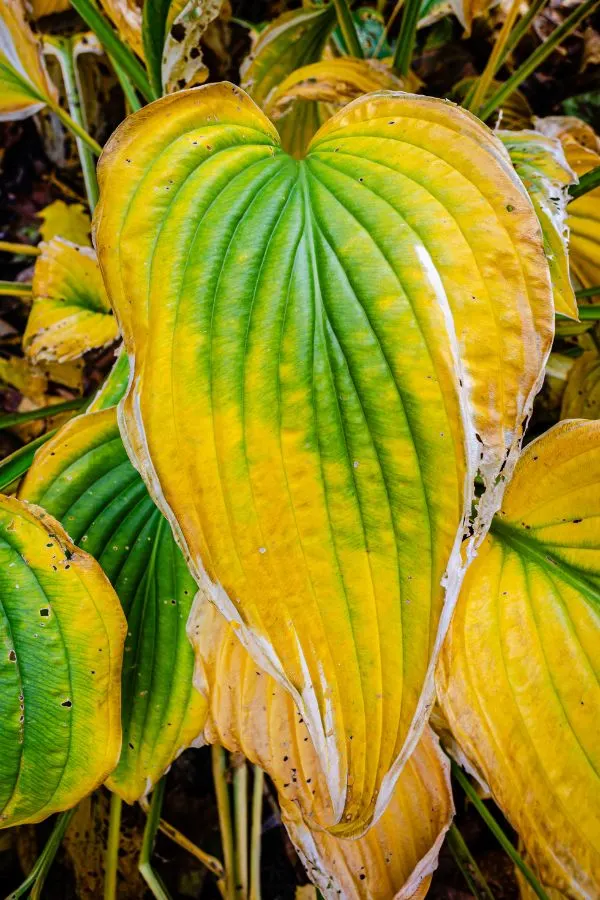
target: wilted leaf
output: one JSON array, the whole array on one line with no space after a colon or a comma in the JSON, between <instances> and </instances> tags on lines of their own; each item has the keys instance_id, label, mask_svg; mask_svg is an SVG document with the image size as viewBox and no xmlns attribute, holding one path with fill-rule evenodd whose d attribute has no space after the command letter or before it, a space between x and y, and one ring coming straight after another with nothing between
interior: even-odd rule
<instances>
[{"instance_id":1,"label":"wilted leaf","mask_svg":"<svg viewBox=\"0 0 600 900\"><path fill-rule=\"evenodd\" d=\"M48 15L52 15L63 12L69 9L70 5L70 0L30 0L33 18L38 19Z\"/></svg>"},{"instance_id":2,"label":"wilted leaf","mask_svg":"<svg viewBox=\"0 0 600 900\"><path fill-rule=\"evenodd\" d=\"M205 734L208 741L221 743L234 752L241 752L267 772L279 792L284 823L306 867L307 872L326 898L382 900L411 897L436 868L439 851L454 812L447 762L432 731L428 727L403 770L381 819L359 840L342 840L309 825L329 824L333 818L326 782L305 724L289 693L258 667L236 637L235 630L205 598L198 597L188 628L198 656L197 684L209 700L209 714Z\"/></svg>"},{"instance_id":3,"label":"wilted leaf","mask_svg":"<svg viewBox=\"0 0 600 900\"><path fill-rule=\"evenodd\" d=\"M169 23L164 44L162 63L162 81L165 93L196 85L205 81L208 76L208 69L203 60L200 42L209 25L220 15L224 0L188 0Z\"/></svg>"},{"instance_id":4,"label":"wilted leaf","mask_svg":"<svg viewBox=\"0 0 600 900\"><path fill-rule=\"evenodd\" d=\"M553 316L549 275L533 208L502 144L475 118L446 102L404 94L373 94L350 105L324 124L300 163L281 152L274 127L241 90L225 83L166 97L127 120L105 149L100 168L101 198L95 227L99 260L134 370L120 420L127 443L158 503L188 547L191 570L256 658L292 692L307 722L329 782L340 830L357 832L386 804L399 771L418 740L431 706L430 672L462 576L460 543L470 514L475 471L497 489L483 499L471 540L477 540L508 476L551 340Z\"/></svg>"},{"instance_id":5,"label":"wilted leaf","mask_svg":"<svg viewBox=\"0 0 600 900\"><path fill-rule=\"evenodd\" d=\"M530 129L533 125L533 111L525 95L520 90L515 90L504 100L502 104L490 119L492 126L508 130ZM474 88L477 78L472 76L461 79L452 89L451 98L457 101L464 101L470 91ZM483 101L490 99L501 85L500 81L492 80Z\"/></svg>"},{"instance_id":6,"label":"wilted leaf","mask_svg":"<svg viewBox=\"0 0 600 900\"><path fill-rule=\"evenodd\" d=\"M68 362L80 357L89 350L103 347L113 342L118 337L118 328L107 298L94 250L55 237L49 242L41 244L42 253L36 260L33 281L33 302L23 339L23 350L33 362L47 361Z\"/></svg>"},{"instance_id":7,"label":"wilted leaf","mask_svg":"<svg viewBox=\"0 0 600 900\"><path fill-rule=\"evenodd\" d=\"M41 505L64 524L75 542L94 555L113 584L128 619L128 635L125 645L122 679L122 712L123 746L119 764L108 780L108 786L130 803L147 793L180 751L191 745L201 730L205 715L205 701L192 687L194 657L185 629L196 588L168 525L153 504L138 473L129 462L118 431L115 408L84 415L66 425L52 440L41 448L21 487L20 496Z\"/></svg>"},{"instance_id":8,"label":"wilted leaf","mask_svg":"<svg viewBox=\"0 0 600 900\"><path fill-rule=\"evenodd\" d=\"M21 0L2 0L0 7L0 121L25 118L39 112L49 101L56 100L56 90L50 81L44 65L40 44L32 32L25 18Z\"/></svg>"},{"instance_id":9,"label":"wilted leaf","mask_svg":"<svg viewBox=\"0 0 600 900\"><path fill-rule=\"evenodd\" d=\"M118 760L121 741L119 716L121 659L126 624L118 599L97 562L74 546L58 523L43 511L10 497L0 498L0 603L2 607L0 677L0 713L2 721L0 740L0 827L39 820L69 807L103 782Z\"/></svg>"},{"instance_id":10,"label":"wilted leaf","mask_svg":"<svg viewBox=\"0 0 600 900\"><path fill-rule=\"evenodd\" d=\"M494 521L491 532L468 571L437 670L438 695L453 732L466 757L482 773L500 807L519 834L544 884L568 897L595 896L600 879L600 699L598 653L600 634L600 535L597 525L600 514L600 422L571 421L560 424L526 448L506 493L502 512Z\"/></svg>"},{"instance_id":11,"label":"wilted leaf","mask_svg":"<svg viewBox=\"0 0 600 900\"><path fill-rule=\"evenodd\" d=\"M102 7L117 29L122 39L140 58L144 58L142 39L142 14L143 0L100 0Z\"/></svg>"},{"instance_id":12,"label":"wilted leaf","mask_svg":"<svg viewBox=\"0 0 600 900\"><path fill-rule=\"evenodd\" d=\"M549 263L554 292L555 311L569 318L578 320L578 309L569 274L567 211L568 187L577 180L566 160L560 140L530 131L498 131L497 134L508 150L514 165L530 196L542 229L545 250Z\"/></svg>"},{"instance_id":13,"label":"wilted leaf","mask_svg":"<svg viewBox=\"0 0 600 900\"><path fill-rule=\"evenodd\" d=\"M377 61L341 57L328 59L302 67L294 71L277 87L270 94L264 110L272 121L276 123L280 134L282 147L292 155L301 158L319 127L339 109L362 94L378 90L401 90L407 85L393 73L389 67Z\"/></svg>"},{"instance_id":14,"label":"wilted leaf","mask_svg":"<svg viewBox=\"0 0 600 900\"><path fill-rule=\"evenodd\" d=\"M285 13L273 21L257 35L250 53L240 68L241 85L263 109L270 100L271 95L285 78L298 68L320 60L327 41L337 20L333 3L316 7L309 6Z\"/></svg>"},{"instance_id":15,"label":"wilted leaf","mask_svg":"<svg viewBox=\"0 0 600 900\"><path fill-rule=\"evenodd\" d=\"M450 5L454 13L465 30L463 35L466 37L470 36L474 19L486 14L497 2L497 0L450 0Z\"/></svg>"},{"instance_id":16,"label":"wilted leaf","mask_svg":"<svg viewBox=\"0 0 600 900\"><path fill-rule=\"evenodd\" d=\"M68 204L61 200L56 200L41 210L36 214L43 220L39 230L41 239L49 242L52 238L60 237L75 244L90 246L90 217L80 203Z\"/></svg>"},{"instance_id":17,"label":"wilted leaf","mask_svg":"<svg viewBox=\"0 0 600 900\"><path fill-rule=\"evenodd\" d=\"M595 419L600 418L600 358L597 352L591 350L584 353L580 358L576 360L569 373L566 388L562 399L561 418L582 418Z\"/></svg>"}]
</instances>

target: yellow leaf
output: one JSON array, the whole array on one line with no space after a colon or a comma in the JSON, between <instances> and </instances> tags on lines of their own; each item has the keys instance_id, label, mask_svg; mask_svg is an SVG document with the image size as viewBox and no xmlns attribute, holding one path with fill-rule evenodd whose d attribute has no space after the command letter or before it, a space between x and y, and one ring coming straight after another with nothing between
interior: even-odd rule
<instances>
[{"instance_id":1,"label":"yellow leaf","mask_svg":"<svg viewBox=\"0 0 600 900\"><path fill-rule=\"evenodd\" d=\"M37 213L38 217L43 220L39 230L41 239L49 242L52 238L59 237L79 245L90 246L90 218L83 205L78 203L68 204L61 200L56 200Z\"/></svg>"},{"instance_id":2,"label":"yellow leaf","mask_svg":"<svg viewBox=\"0 0 600 900\"><path fill-rule=\"evenodd\" d=\"M31 5L33 17L36 19L49 15L53 15L59 13L64 12L70 8L70 0L31 0Z\"/></svg>"},{"instance_id":3,"label":"yellow leaf","mask_svg":"<svg viewBox=\"0 0 600 900\"><path fill-rule=\"evenodd\" d=\"M448 763L432 731L427 727L397 782L390 801L377 823L362 837L353 841L334 837L318 827L332 822L332 810L326 782L305 724L289 693L257 666L237 638L234 630L207 599L199 597L194 606L188 628L197 656L196 683L209 701L209 715L204 735L209 743L219 742L233 752L241 752L266 771L278 790L285 824L310 876L327 900L342 897L352 900L388 900L393 897L412 897L436 869L439 850L454 813Z\"/></svg>"},{"instance_id":4,"label":"yellow leaf","mask_svg":"<svg viewBox=\"0 0 600 900\"><path fill-rule=\"evenodd\" d=\"M599 683L600 589L600 422L570 421L559 424L526 448L506 493L502 510L468 572L437 669L438 695L454 735L467 759L481 772L499 806L519 834L544 884L568 897L596 897L600 876L600 690Z\"/></svg>"},{"instance_id":5,"label":"yellow leaf","mask_svg":"<svg viewBox=\"0 0 600 900\"><path fill-rule=\"evenodd\" d=\"M102 8L115 25L121 37L140 58L144 59L142 36L142 10L143 2L139 0L101 0Z\"/></svg>"},{"instance_id":6,"label":"yellow leaf","mask_svg":"<svg viewBox=\"0 0 600 900\"><path fill-rule=\"evenodd\" d=\"M44 361L67 362L79 358L89 350L106 346L118 338L118 328L107 297L94 251L86 247L80 247L59 237L39 246L43 253L36 259L33 281L33 302L23 339L23 349L29 359L36 363Z\"/></svg>"},{"instance_id":7,"label":"yellow leaf","mask_svg":"<svg viewBox=\"0 0 600 900\"><path fill-rule=\"evenodd\" d=\"M121 742L120 715L120 671L126 623L116 594L96 561L73 545L61 526L42 510L13 498L1 497L0 502L0 604L2 611L0 630L0 696L2 777L0 781L0 827L40 821L53 813L69 808L100 785L117 763Z\"/></svg>"},{"instance_id":8,"label":"yellow leaf","mask_svg":"<svg viewBox=\"0 0 600 900\"><path fill-rule=\"evenodd\" d=\"M490 121L494 126L509 130L517 130L533 128L533 111L525 95L521 91L517 90L511 93L494 114ZM460 80L452 89L451 99L463 102L477 81L477 77L471 76ZM502 83L494 79L490 84L484 100L490 99Z\"/></svg>"},{"instance_id":9,"label":"yellow leaf","mask_svg":"<svg viewBox=\"0 0 600 900\"><path fill-rule=\"evenodd\" d=\"M549 274L535 212L502 144L476 118L446 102L394 92L366 95L334 115L317 133L304 160L295 161L282 151L273 125L238 87L215 84L163 98L127 120L105 148L100 167L101 197L96 220L96 242L107 291L117 314L133 370L121 420L129 452L188 552L194 578L231 621L257 661L291 691L309 728L329 783L339 832L357 834L383 809L429 715L434 661L464 572L460 544L468 527L477 469L490 489L481 501L470 541L478 541L510 473L552 338L554 317Z\"/></svg>"},{"instance_id":10,"label":"yellow leaf","mask_svg":"<svg viewBox=\"0 0 600 900\"><path fill-rule=\"evenodd\" d=\"M527 130L523 131L496 131L497 135L508 149L512 161L530 196L541 226L546 254L548 258L554 291L555 311L572 319L578 320L578 308L569 273L567 207L569 186L576 181L576 176L566 161L560 140Z\"/></svg>"},{"instance_id":11,"label":"yellow leaf","mask_svg":"<svg viewBox=\"0 0 600 900\"><path fill-rule=\"evenodd\" d=\"M29 361L21 357L0 358L0 381L11 386L20 392L37 406L45 405L45 398L47 390L47 379L43 370L31 365Z\"/></svg>"},{"instance_id":12,"label":"yellow leaf","mask_svg":"<svg viewBox=\"0 0 600 900\"><path fill-rule=\"evenodd\" d=\"M406 88L404 81L392 73L390 68L378 61L342 57L323 60L297 69L286 78L270 94L264 105L264 110L271 120L276 123L280 134L283 148L293 156L302 157L317 129L339 109L362 94L378 90L402 90Z\"/></svg>"},{"instance_id":13,"label":"yellow leaf","mask_svg":"<svg viewBox=\"0 0 600 900\"><path fill-rule=\"evenodd\" d=\"M450 6L464 29L464 37L471 36L473 20L484 15L496 4L497 0L450 0Z\"/></svg>"},{"instance_id":14,"label":"yellow leaf","mask_svg":"<svg viewBox=\"0 0 600 900\"><path fill-rule=\"evenodd\" d=\"M596 419L600 418L600 357L594 349L586 352L576 360L569 373L566 388L562 399L561 414L561 419L574 418L580 418Z\"/></svg>"},{"instance_id":15,"label":"yellow leaf","mask_svg":"<svg viewBox=\"0 0 600 900\"><path fill-rule=\"evenodd\" d=\"M38 112L50 101L56 101L56 89L49 79L43 60L40 44L32 32L25 18L23 6L21 0L2 0L0 7L0 121L25 118Z\"/></svg>"}]
</instances>

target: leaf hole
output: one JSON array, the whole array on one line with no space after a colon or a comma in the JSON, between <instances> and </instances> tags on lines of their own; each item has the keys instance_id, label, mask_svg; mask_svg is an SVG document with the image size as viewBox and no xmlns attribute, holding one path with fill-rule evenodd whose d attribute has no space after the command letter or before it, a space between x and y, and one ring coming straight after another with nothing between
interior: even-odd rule
<instances>
[{"instance_id":1,"label":"leaf hole","mask_svg":"<svg viewBox=\"0 0 600 900\"><path fill-rule=\"evenodd\" d=\"M49 617L50 613L50 612L49 608L45 607L47 608L41 608L39 612L40 612L40 616L45 617Z\"/></svg>"}]
</instances>

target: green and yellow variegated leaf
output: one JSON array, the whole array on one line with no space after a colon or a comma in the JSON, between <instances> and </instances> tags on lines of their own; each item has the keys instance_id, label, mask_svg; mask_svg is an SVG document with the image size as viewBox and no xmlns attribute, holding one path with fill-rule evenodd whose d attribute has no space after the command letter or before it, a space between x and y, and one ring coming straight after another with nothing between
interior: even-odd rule
<instances>
[{"instance_id":1,"label":"green and yellow variegated leaf","mask_svg":"<svg viewBox=\"0 0 600 900\"><path fill-rule=\"evenodd\" d=\"M336 23L335 7L332 3L320 6L309 6L284 13L256 35L250 54L240 68L241 85L262 108L269 103L271 95L288 76L297 69L321 59L325 46Z\"/></svg>"},{"instance_id":2,"label":"green and yellow variegated leaf","mask_svg":"<svg viewBox=\"0 0 600 900\"><path fill-rule=\"evenodd\" d=\"M446 102L400 93L372 94L350 104L321 127L302 162L283 153L273 125L238 87L221 83L166 97L127 120L106 147L100 166L101 200L95 221L98 256L134 371L120 419L128 450L188 552L192 571L258 661L291 691L305 717L328 779L339 829L356 834L385 806L398 773L418 740L430 708L432 667L462 576L460 544L471 512L475 471L496 488L482 500L472 539L477 540L508 476L551 340L553 320L550 280L535 212L502 144L477 119Z\"/></svg>"},{"instance_id":3,"label":"green and yellow variegated leaf","mask_svg":"<svg viewBox=\"0 0 600 900\"><path fill-rule=\"evenodd\" d=\"M580 358L576 360L569 373L565 391L562 398L561 419L578 418L596 419L600 418L600 357L596 350L587 350Z\"/></svg>"},{"instance_id":4,"label":"green and yellow variegated leaf","mask_svg":"<svg viewBox=\"0 0 600 900\"><path fill-rule=\"evenodd\" d=\"M263 109L277 126L281 139L282 147L292 155L301 158L319 127L339 109L362 94L380 90L401 90L407 85L382 62L344 57L322 60L293 71L278 87L272 91Z\"/></svg>"},{"instance_id":5,"label":"green and yellow variegated leaf","mask_svg":"<svg viewBox=\"0 0 600 900\"><path fill-rule=\"evenodd\" d=\"M2 0L0 7L0 120L22 119L38 112L49 102L56 99L56 90L50 81L44 64L40 44L32 32L25 18L22 0Z\"/></svg>"},{"instance_id":6,"label":"green and yellow variegated leaf","mask_svg":"<svg viewBox=\"0 0 600 900\"><path fill-rule=\"evenodd\" d=\"M105 291L95 253L91 248L78 246L60 238L55 238L49 242L40 244L41 254L36 261L33 279L33 302L23 339L23 348L28 358L35 363L44 361L67 362L78 358L91 349L101 348L115 341L118 336L118 328Z\"/></svg>"},{"instance_id":7,"label":"green and yellow variegated leaf","mask_svg":"<svg viewBox=\"0 0 600 900\"><path fill-rule=\"evenodd\" d=\"M204 724L206 702L192 687L194 656L185 628L196 588L168 525L153 504L142 481L128 459L118 431L115 408L84 415L69 423L49 442L41 448L21 487L20 496L43 506L67 528L74 541L97 559L117 592L127 618L128 634L125 644L122 680L122 716L123 744L119 763L107 782L110 788L131 803L147 792L182 750L193 744Z\"/></svg>"},{"instance_id":8,"label":"green and yellow variegated leaf","mask_svg":"<svg viewBox=\"0 0 600 900\"><path fill-rule=\"evenodd\" d=\"M70 807L101 784L117 763L121 746L120 711L120 674L126 623L117 597L97 562L72 544L60 525L42 510L12 498L0 497L0 731L0 827L42 820L53 813Z\"/></svg>"},{"instance_id":9,"label":"green and yellow variegated leaf","mask_svg":"<svg viewBox=\"0 0 600 900\"><path fill-rule=\"evenodd\" d=\"M116 406L125 394L129 378L129 362L126 354L121 345L117 352L118 354L110 372L95 396L87 408L87 412L93 412L105 409L112 406Z\"/></svg>"},{"instance_id":10,"label":"green and yellow variegated leaf","mask_svg":"<svg viewBox=\"0 0 600 900\"><path fill-rule=\"evenodd\" d=\"M468 760L482 773L495 799L520 836L543 883L566 897L596 897L600 876L600 701L598 644L600 639L600 422L570 421L561 423L526 448L505 497L503 506L467 575L437 669L438 696L455 737Z\"/></svg>"},{"instance_id":11,"label":"green and yellow variegated leaf","mask_svg":"<svg viewBox=\"0 0 600 900\"><path fill-rule=\"evenodd\" d=\"M514 166L529 194L541 225L545 249L549 263L554 292L555 311L569 318L578 319L578 308L569 273L567 207L569 186L576 181L576 177L566 160L560 140L531 131L496 131L497 135L507 148Z\"/></svg>"},{"instance_id":12,"label":"green and yellow variegated leaf","mask_svg":"<svg viewBox=\"0 0 600 900\"><path fill-rule=\"evenodd\" d=\"M278 790L284 822L311 878L327 900L343 897L349 900L387 900L413 897L418 890L424 890L437 863L439 851L454 812L447 759L440 751L437 739L427 727L396 784L389 803L380 819L364 836L354 841L337 838L318 827L332 821L332 811L326 782L306 726L289 693L255 663L235 635L235 630L205 598L198 596L188 628L197 654L196 684L207 698L209 712L205 732L207 741L221 743L234 752L241 752L267 772Z\"/></svg>"}]
</instances>

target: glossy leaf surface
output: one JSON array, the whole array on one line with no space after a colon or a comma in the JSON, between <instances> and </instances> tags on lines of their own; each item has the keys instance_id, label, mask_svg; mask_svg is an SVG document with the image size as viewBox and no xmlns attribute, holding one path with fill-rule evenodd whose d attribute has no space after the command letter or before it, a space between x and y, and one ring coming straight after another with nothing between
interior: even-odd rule
<instances>
[{"instance_id":1,"label":"glossy leaf surface","mask_svg":"<svg viewBox=\"0 0 600 900\"><path fill-rule=\"evenodd\" d=\"M56 100L56 90L50 81L44 64L40 45L25 19L23 4L18 0L4 0L0 6L0 120L20 119L33 115L44 107L49 99Z\"/></svg>"},{"instance_id":2,"label":"glossy leaf surface","mask_svg":"<svg viewBox=\"0 0 600 900\"><path fill-rule=\"evenodd\" d=\"M128 634L125 645L122 681L122 709L123 747L119 763L108 782L109 787L131 803L147 792L181 751L190 745L199 734L204 720L205 700L192 688L193 652L184 630L196 588L168 525L150 500L143 482L127 458L117 427L115 408L84 415L66 425L52 440L41 448L21 488L21 496L43 506L62 522L77 543L96 557L115 588L128 620Z\"/></svg>"},{"instance_id":3,"label":"glossy leaf surface","mask_svg":"<svg viewBox=\"0 0 600 900\"><path fill-rule=\"evenodd\" d=\"M547 888L569 897L595 896L600 879L600 700L598 652L600 632L600 422L571 421L560 424L526 448L506 493L503 508L467 574L437 670L438 696L457 742L471 764L482 773L500 807L520 835L534 867Z\"/></svg>"},{"instance_id":4,"label":"glossy leaf surface","mask_svg":"<svg viewBox=\"0 0 600 900\"><path fill-rule=\"evenodd\" d=\"M69 808L104 781L117 762L121 745L120 710L120 674L126 623L117 597L97 562L72 544L60 525L42 510L9 497L0 497L0 720L0 827L41 820L55 812Z\"/></svg>"},{"instance_id":5,"label":"glossy leaf surface","mask_svg":"<svg viewBox=\"0 0 600 900\"><path fill-rule=\"evenodd\" d=\"M240 89L222 83L164 98L129 119L111 140L101 161L96 240L103 275L135 370L120 420L125 439L156 501L186 544L195 578L239 632L252 654L292 692L305 717L329 780L336 816L348 831L358 831L384 806L401 767L416 743L429 711L431 667L462 576L460 546L478 466L489 486L510 473L519 438L551 339L553 316L549 275L535 213L501 143L473 117L445 102L403 94L374 94L352 103L323 126L300 163L283 153L272 125ZM482 502L476 537L497 500L494 490ZM443 616L444 572L449 593Z\"/></svg>"},{"instance_id":6,"label":"glossy leaf surface","mask_svg":"<svg viewBox=\"0 0 600 900\"><path fill-rule=\"evenodd\" d=\"M200 597L194 606L189 629L198 658L197 684L210 702L205 735L208 742L220 742L233 752L241 752L267 772L278 790L284 822L311 878L327 900L342 896L351 900L386 900L412 897L418 889L424 889L437 863L438 853L454 813L447 761L431 729L427 728L398 780L389 804L381 818L363 837L352 841L336 838L316 826L331 821L331 808L326 783L306 727L289 693L258 667L235 636L235 631L212 605Z\"/></svg>"},{"instance_id":7,"label":"glossy leaf surface","mask_svg":"<svg viewBox=\"0 0 600 900\"><path fill-rule=\"evenodd\" d=\"M33 302L23 340L24 352L34 362L48 361L65 362L72 361L91 349L101 348L113 342L118 337L118 328L105 291L95 253L91 248L78 246L60 238L41 244L42 253L36 261L33 280Z\"/></svg>"},{"instance_id":8,"label":"glossy leaf surface","mask_svg":"<svg viewBox=\"0 0 600 900\"><path fill-rule=\"evenodd\" d=\"M576 181L576 177L566 160L560 140L530 131L498 131L498 136L508 149L511 159L531 198L541 226L554 289L555 312L574 319L578 319L578 309L569 274L567 210L568 186Z\"/></svg>"}]
</instances>

